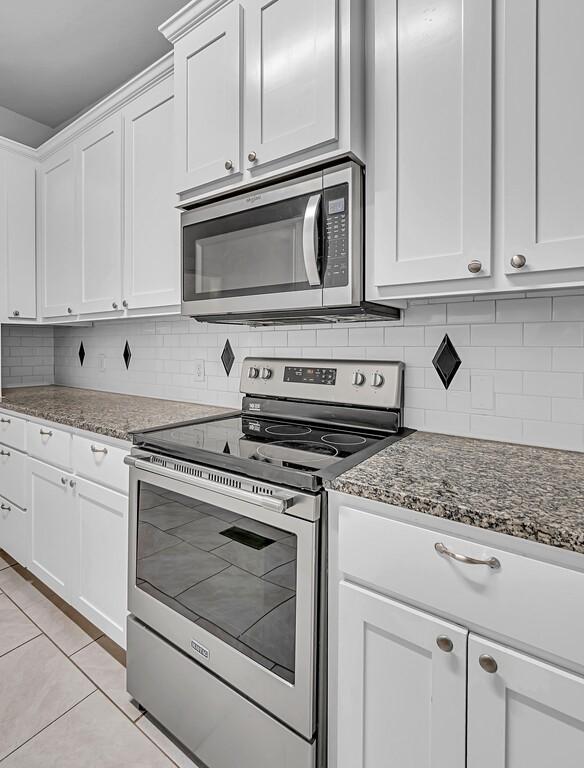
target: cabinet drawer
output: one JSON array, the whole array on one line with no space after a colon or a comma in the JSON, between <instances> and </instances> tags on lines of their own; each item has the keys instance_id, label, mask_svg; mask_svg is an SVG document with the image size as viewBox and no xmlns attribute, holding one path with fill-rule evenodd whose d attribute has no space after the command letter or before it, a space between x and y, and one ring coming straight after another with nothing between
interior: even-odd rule
<instances>
[{"instance_id":1,"label":"cabinet drawer","mask_svg":"<svg viewBox=\"0 0 584 768\"><path fill-rule=\"evenodd\" d=\"M64 431L32 422L27 423L27 443L29 455L51 464L67 469L72 469L72 435Z\"/></svg>"},{"instance_id":2,"label":"cabinet drawer","mask_svg":"<svg viewBox=\"0 0 584 768\"><path fill-rule=\"evenodd\" d=\"M25 451L26 439L26 421L22 419L13 416L10 412L0 411L0 443L18 449L16 450Z\"/></svg>"},{"instance_id":3,"label":"cabinet drawer","mask_svg":"<svg viewBox=\"0 0 584 768\"><path fill-rule=\"evenodd\" d=\"M584 611L574 608L584 602L584 573L579 572L390 519L342 505L339 520L339 565L344 574L407 602L421 606L436 614L445 616L500 638L518 642L545 653L584 666ZM436 551L436 543L442 543L450 552L481 560L496 558L501 566L497 568L460 562Z\"/></svg>"},{"instance_id":4,"label":"cabinet drawer","mask_svg":"<svg viewBox=\"0 0 584 768\"><path fill-rule=\"evenodd\" d=\"M73 445L74 464L76 473L101 485L108 486L123 493L128 494L129 471L123 460L129 451L92 440L74 436Z\"/></svg>"},{"instance_id":5,"label":"cabinet drawer","mask_svg":"<svg viewBox=\"0 0 584 768\"><path fill-rule=\"evenodd\" d=\"M16 451L10 447L0 446L0 495L9 501L23 508L26 506L25 455Z\"/></svg>"}]
</instances>

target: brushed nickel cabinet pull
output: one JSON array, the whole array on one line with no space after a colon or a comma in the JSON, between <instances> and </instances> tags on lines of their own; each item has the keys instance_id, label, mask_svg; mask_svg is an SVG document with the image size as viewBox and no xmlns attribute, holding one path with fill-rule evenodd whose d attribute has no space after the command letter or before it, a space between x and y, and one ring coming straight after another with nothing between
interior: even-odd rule
<instances>
[{"instance_id":1,"label":"brushed nickel cabinet pull","mask_svg":"<svg viewBox=\"0 0 584 768\"><path fill-rule=\"evenodd\" d=\"M435 550L441 555L448 557L458 562L470 565L485 565L492 569L499 569L501 566L500 562L497 558L493 557L486 559L476 559L468 556L455 553L451 551L442 543L436 543L434 546Z\"/></svg>"},{"instance_id":2,"label":"brushed nickel cabinet pull","mask_svg":"<svg viewBox=\"0 0 584 768\"><path fill-rule=\"evenodd\" d=\"M50 430L45 430L41 428L39 431L41 436L46 436L51 437L53 436L53 432Z\"/></svg>"},{"instance_id":3,"label":"brushed nickel cabinet pull","mask_svg":"<svg viewBox=\"0 0 584 768\"><path fill-rule=\"evenodd\" d=\"M108 449L104 447L100 448L99 448L92 444L91 447L91 451L94 453L103 453L104 455L108 453Z\"/></svg>"}]
</instances>

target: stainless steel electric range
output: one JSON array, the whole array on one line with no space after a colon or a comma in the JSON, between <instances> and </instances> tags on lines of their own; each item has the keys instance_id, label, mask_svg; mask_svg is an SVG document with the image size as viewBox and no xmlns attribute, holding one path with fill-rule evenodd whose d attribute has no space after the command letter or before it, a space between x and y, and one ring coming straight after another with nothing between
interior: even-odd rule
<instances>
[{"instance_id":1,"label":"stainless steel electric range","mask_svg":"<svg viewBox=\"0 0 584 768\"><path fill-rule=\"evenodd\" d=\"M127 685L132 696L210 768L326 768L326 502L324 482L406 435L402 427L403 367L402 363L255 358L244 360L241 379L242 412L134 433L130 464L130 544Z\"/></svg>"}]
</instances>

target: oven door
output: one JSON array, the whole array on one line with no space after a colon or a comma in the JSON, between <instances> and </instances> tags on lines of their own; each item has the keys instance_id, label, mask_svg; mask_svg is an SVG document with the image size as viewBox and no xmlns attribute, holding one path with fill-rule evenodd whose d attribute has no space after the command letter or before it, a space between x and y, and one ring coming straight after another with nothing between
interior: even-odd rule
<instances>
[{"instance_id":1,"label":"oven door","mask_svg":"<svg viewBox=\"0 0 584 768\"><path fill-rule=\"evenodd\" d=\"M264 494L238 489L241 478L223 473L212 473L213 479L201 480L174 469L152 467L147 460L136 460L130 471L129 609L132 615L310 741L315 733L315 666L318 530L319 497L286 491L282 502L282 489L261 483ZM196 465L187 465L196 474Z\"/></svg>"}]
</instances>

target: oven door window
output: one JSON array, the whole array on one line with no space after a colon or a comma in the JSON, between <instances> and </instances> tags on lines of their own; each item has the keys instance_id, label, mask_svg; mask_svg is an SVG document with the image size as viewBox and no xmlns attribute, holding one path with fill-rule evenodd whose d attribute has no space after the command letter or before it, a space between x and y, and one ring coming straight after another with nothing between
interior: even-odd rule
<instances>
[{"instance_id":1,"label":"oven door window","mask_svg":"<svg viewBox=\"0 0 584 768\"><path fill-rule=\"evenodd\" d=\"M138 486L138 518L136 586L285 680L293 683L295 670L296 582L296 536L285 531L190 498L141 481Z\"/></svg>"},{"instance_id":2,"label":"oven door window","mask_svg":"<svg viewBox=\"0 0 584 768\"><path fill-rule=\"evenodd\" d=\"M183 301L190 301L314 289L318 290L323 287L315 282L322 273L319 261L322 240L319 195L303 195L203 222L183 226ZM305 261L303 242L305 225L313 236L307 259L312 269L310 282Z\"/></svg>"}]
</instances>

